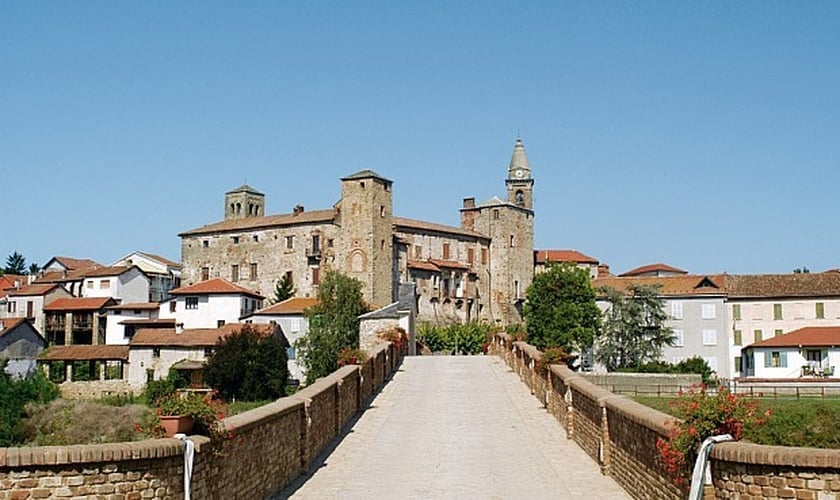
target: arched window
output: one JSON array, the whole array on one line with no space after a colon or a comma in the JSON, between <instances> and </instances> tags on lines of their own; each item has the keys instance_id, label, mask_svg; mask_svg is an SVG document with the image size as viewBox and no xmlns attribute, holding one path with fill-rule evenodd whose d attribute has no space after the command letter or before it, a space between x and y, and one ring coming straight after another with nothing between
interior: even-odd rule
<instances>
[{"instance_id":1,"label":"arched window","mask_svg":"<svg viewBox=\"0 0 840 500\"><path fill-rule=\"evenodd\" d=\"M515 195L516 204L519 205L524 205L525 201L525 199L524 194L522 190L518 190Z\"/></svg>"},{"instance_id":2,"label":"arched window","mask_svg":"<svg viewBox=\"0 0 840 500\"><path fill-rule=\"evenodd\" d=\"M241 214L241 203L236 203L236 212L237 214Z\"/></svg>"}]
</instances>

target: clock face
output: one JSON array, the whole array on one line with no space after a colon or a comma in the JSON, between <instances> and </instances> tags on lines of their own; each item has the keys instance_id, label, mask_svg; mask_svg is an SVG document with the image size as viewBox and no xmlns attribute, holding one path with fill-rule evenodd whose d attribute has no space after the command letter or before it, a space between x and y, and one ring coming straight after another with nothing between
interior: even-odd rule
<instances>
[{"instance_id":1,"label":"clock face","mask_svg":"<svg viewBox=\"0 0 840 500\"><path fill-rule=\"evenodd\" d=\"M519 169L515 171L515 175L517 178L521 178L524 177L525 173L525 171L521 169Z\"/></svg>"}]
</instances>

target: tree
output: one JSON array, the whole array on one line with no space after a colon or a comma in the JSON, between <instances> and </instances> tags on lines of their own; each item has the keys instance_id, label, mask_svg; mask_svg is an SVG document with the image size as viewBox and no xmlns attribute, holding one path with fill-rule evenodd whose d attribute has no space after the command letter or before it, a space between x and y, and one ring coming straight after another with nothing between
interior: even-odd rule
<instances>
[{"instance_id":1,"label":"tree","mask_svg":"<svg viewBox=\"0 0 840 500\"><path fill-rule=\"evenodd\" d=\"M37 275L40 271L40 267L36 262L35 264L34 262L29 265L28 270L28 274L31 275Z\"/></svg>"},{"instance_id":2,"label":"tree","mask_svg":"<svg viewBox=\"0 0 840 500\"><path fill-rule=\"evenodd\" d=\"M289 374L286 348L276 336L264 334L250 325L245 325L241 329L222 338L217 342L214 352L208 360L204 373L205 380L210 387L216 389L222 398L229 401L234 399L249 401L259 401L278 398L285 395L285 388Z\"/></svg>"},{"instance_id":3,"label":"tree","mask_svg":"<svg viewBox=\"0 0 840 500\"><path fill-rule=\"evenodd\" d=\"M327 271L319 287L317 305L305 311L305 315L309 322L309 331L297 341L298 358L307 375L307 383L311 383L316 379L327 375L338 368L338 354L343 348L359 348L359 316L367 312L362 293L362 282L335 271Z\"/></svg>"},{"instance_id":4,"label":"tree","mask_svg":"<svg viewBox=\"0 0 840 500\"><path fill-rule=\"evenodd\" d=\"M664 324L667 318L664 308L664 300L659 296L660 286L631 285L625 293L609 288L601 289L610 307L604 312L604 320L602 332L597 343L595 357L597 361L603 364L610 370L634 367L658 360L661 356L663 347L673 345L675 341L673 331Z\"/></svg>"},{"instance_id":5,"label":"tree","mask_svg":"<svg viewBox=\"0 0 840 500\"><path fill-rule=\"evenodd\" d=\"M272 304L281 302L295 295L296 291L289 274L285 274L282 278L277 281L275 285L274 296L271 300Z\"/></svg>"},{"instance_id":6,"label":"tree","mask_svg":"<svg viewBox=\"0 0 840 500\"><path fill-rule=\"evenodd\" d=\"M565 263L560 265L552 263L546 272L537 274L526 292L527 301L524 308L527 334L529 343L543 349L554 347L562 348L569 353L578 352L591 346L599 327L600 311L595 302L596 294L591 284L588 272L571 264Z\"/></svg>"},{"instance_id":7,"label":"tree","mask_svg":"<svg viewBox=\"0 0 840 500\"><path fill-rule=\"evenodd\" d=\"M7 257L6 262L6 266L4 270L6 274L14 274L19 275L23 274L26 268L26 264L24 256L16 251Z\"/></svg>"},{"instance_id":8,"label":"tree","mask_svg":"<svg viewBox=\"0 0 840 500\"><path fill-rule=\"evenodd\" d=\"M794 269L793 272L793 273L798 274L809 274L810 272L809 268L802 266L804 267Z\"/></svg>"}]
</instances>

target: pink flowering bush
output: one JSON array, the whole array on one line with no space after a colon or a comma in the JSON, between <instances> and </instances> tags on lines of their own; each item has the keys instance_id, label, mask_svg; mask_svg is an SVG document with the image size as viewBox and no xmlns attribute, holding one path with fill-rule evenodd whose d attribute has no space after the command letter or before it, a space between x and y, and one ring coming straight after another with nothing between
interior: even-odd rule
<instances>
[{"instance_id":1,"label":"pink flowering bush","mask_svg":"<svg viewBox=\"0 0 840 500\"><path fill-rule=\"evenodd\" d=\"M698 449L703 440L713 435L730 434L736 441L742 438L744 429L748 427L762 425L771 414L769 409L762 413L758 410L760 401L735 394L722 387L711 391L704 385L690 387L686 392L680 391L679 396L669 403L673 415L678 418L666 424L669 428L667 439L659 438L657 442L657 448L669 474L678 486L687 487L690 467L696 459Z\"/></svg>"}]
</instances>

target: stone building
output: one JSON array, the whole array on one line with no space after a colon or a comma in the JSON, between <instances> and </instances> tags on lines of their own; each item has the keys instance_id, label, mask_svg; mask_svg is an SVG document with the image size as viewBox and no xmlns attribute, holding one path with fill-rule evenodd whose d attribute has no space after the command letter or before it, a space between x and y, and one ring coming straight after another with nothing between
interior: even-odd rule
<instances>
[{"instance_id":1,"label":"stone building","mask_svg":"<svg viewBox=\"0 0 840 500\"><path fill-rule=\"evenodd\" d=\"M465 198L461 210L461 226L457 227L393 216L393 182L371 170L363 170L341 179L341 199L331 208L309 211L297 205L291 214L265 215L265 196L246 184L225 194L225 220L182 233L182 281L186 285L221 277L271 298L276 281L287 274L292 280L299 296L315 298L322 274L331 268L362 281L365 301L379 307L396 302L399 283L415 282L419 319L443 322L479 320L502 324L521 323L521 305L534 273L533 236L533 179L523 143L518 138L506 176L506 200L495 197L478 204L474 198Z\"/></svg>"}]
</instances>

